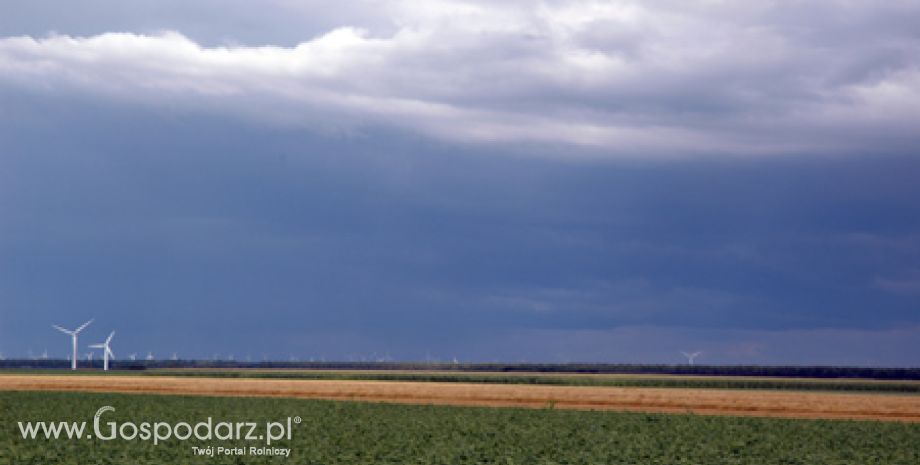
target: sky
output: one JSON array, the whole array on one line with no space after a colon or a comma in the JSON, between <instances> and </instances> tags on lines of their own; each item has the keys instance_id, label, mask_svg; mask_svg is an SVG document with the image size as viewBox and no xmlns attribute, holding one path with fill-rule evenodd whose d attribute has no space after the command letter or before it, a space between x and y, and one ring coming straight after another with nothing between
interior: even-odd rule
<instances>
[{"instance_id":1,"label":"sky","mask_svg":"<svg viewBox=\"0 0 920 465\"><path fill-rule=\"evenodd\" d=\"M50 325L72 328L94 317L80 345L98 342L115 329L114 353L192 358L370 360L682 363L681 351L703 351L697 363L920 366L920 29L920 5L915 1L580 1L311 1L85 1L77 10L67 1L32 0L0 4L0 353L7 357L68 354L70 341Z\"/></svg>"}]
</instances>

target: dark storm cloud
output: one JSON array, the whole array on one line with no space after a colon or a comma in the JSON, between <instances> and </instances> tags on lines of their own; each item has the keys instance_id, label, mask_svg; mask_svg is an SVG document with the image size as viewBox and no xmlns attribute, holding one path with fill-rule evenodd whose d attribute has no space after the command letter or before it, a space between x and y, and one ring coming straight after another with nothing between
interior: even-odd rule
<instances>
[{"instance_id":1,"label":"dark storm cloud","mask_svg":"<svg viewBox=\"0 0 920 465\"><path fill-rule=\"evenodd\" d=\"M73 325L95 315L98 335L117 327L123 353L154 351L192 356L263 354L336 358L380 356L490 359L672 361L678 350L704 349L712 362L906 364L920 354L911 340L919 334L920 193L915 122L920 102L915 2L812 2L546 2L524 9L521 2L393 2L370 3L358 16L286 2L253 5L234 2L218 22L204 19L215 4L138 3L133 9L99 1L71 14L42 2L9 6L0 37L0 351L11 355L61 346L49 324ZM832 353L827 347L835 340L847 347Z\"/></svg>"},{"instance_id":2,"label":"dark storm cloud","mask_svg":"<svg viewBox=\"0 0 920 465\"><path fill-rule=\"evenodd\" d=\"M137 112L133 107L100 105L80 99L52 100L19 95L2 99L19 116L4 123L0 199L4 222L0 246L0 302L9 312L3 312L4 348L53 345L56 336L42 327L90 316L118 329L135 352L155 348L207 356L235 345L245 327L251 353L284 356L289 352L338 357L388 351L393 356L420 358L426 350L447 357L451 351L481 358L558 357L535 336L549 331L574 343L586 330L598 333L596 344L629 328L677 328L699 334L759 332L767 340L798 331L891 331L920 325L915 294L904 292L920 258L918 189L911 178L920 163L911 157L752 161L572 163L496 155L490 151L441 145L391 133L331 137L170 112ZM514 333L522 344L490 355L469 346L498 347ZM595 345L567 356L597 358ZM647 329L649 335L676 331Z\"/></svg>"}]
</instances>

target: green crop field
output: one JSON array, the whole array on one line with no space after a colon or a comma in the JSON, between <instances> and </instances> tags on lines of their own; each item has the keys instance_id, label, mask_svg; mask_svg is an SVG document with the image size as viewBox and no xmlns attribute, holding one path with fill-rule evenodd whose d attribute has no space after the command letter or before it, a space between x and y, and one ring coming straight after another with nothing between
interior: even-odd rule
<instances>
[{"instance_id":1,"label":"green crop field","mask_svg":"<svg viewBox=\"0 0 920 465\"><path fill-rule=\"evenodd\" d=\"M920 464L920 425L874 422L791 420L675 415L397 405L286 399L230 398L30 392L0 392L0 464L236 464L261 463L318 464L482 464L706 464L809 465ZM297 416L303 421L291 427L291 439L277 440L271 447L291 448L291 457L237 456L193 456L192 447L264 446L263 441L179 440L172 438L154 446L152 441L113 439L22 439L17 423L27 421L85 421L91 433L94 412L108 404L116 409L103 415L102 423L197 423L212 417L214 422L255 422L260 425Z\"/></svg>"}]
</instances>

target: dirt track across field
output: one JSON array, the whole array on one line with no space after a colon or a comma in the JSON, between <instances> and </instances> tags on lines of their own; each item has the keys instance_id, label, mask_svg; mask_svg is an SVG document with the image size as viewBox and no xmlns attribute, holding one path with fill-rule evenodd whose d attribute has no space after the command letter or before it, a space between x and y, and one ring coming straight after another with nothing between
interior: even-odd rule
<instances>
[{"instance_id":1,"label":"dirt track across field","mask_svg":"<svg viewBox=\"0 0 920 465\"><path fill-rule=\"evenodd\" d=\"M836 393L759 391L704 389L511 385L460 383L323 380L242 379L142 376L111 376L1 375L0 390L31 391L69 391L224 396L285 397L399 403L510 407L579 409L588 410L630 411L800 418L852 419L920 422L920 396Z\"/></svg>"}]
</instances>

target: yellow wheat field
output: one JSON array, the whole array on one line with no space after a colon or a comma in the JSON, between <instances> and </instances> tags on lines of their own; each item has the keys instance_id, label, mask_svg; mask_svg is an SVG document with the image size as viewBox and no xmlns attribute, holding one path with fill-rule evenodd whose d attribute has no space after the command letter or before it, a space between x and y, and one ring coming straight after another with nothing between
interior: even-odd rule
<instances>
[{"instance_id":1,"label":"yellow wheat field","mask_svg":"<svg viewBox=\"0 0 920 465\"><path fill-rule=\"evenodd\" d=\"M66 391L230 396L270 396L338 400L424 404L540 408L628 411L805 418L850 419L920 422L920 396L878 394L664 388L558 386L386 381L247 379L129 376L106 376L0 375L0 390L31 391Z\"/></svg>"}]
</instances>

